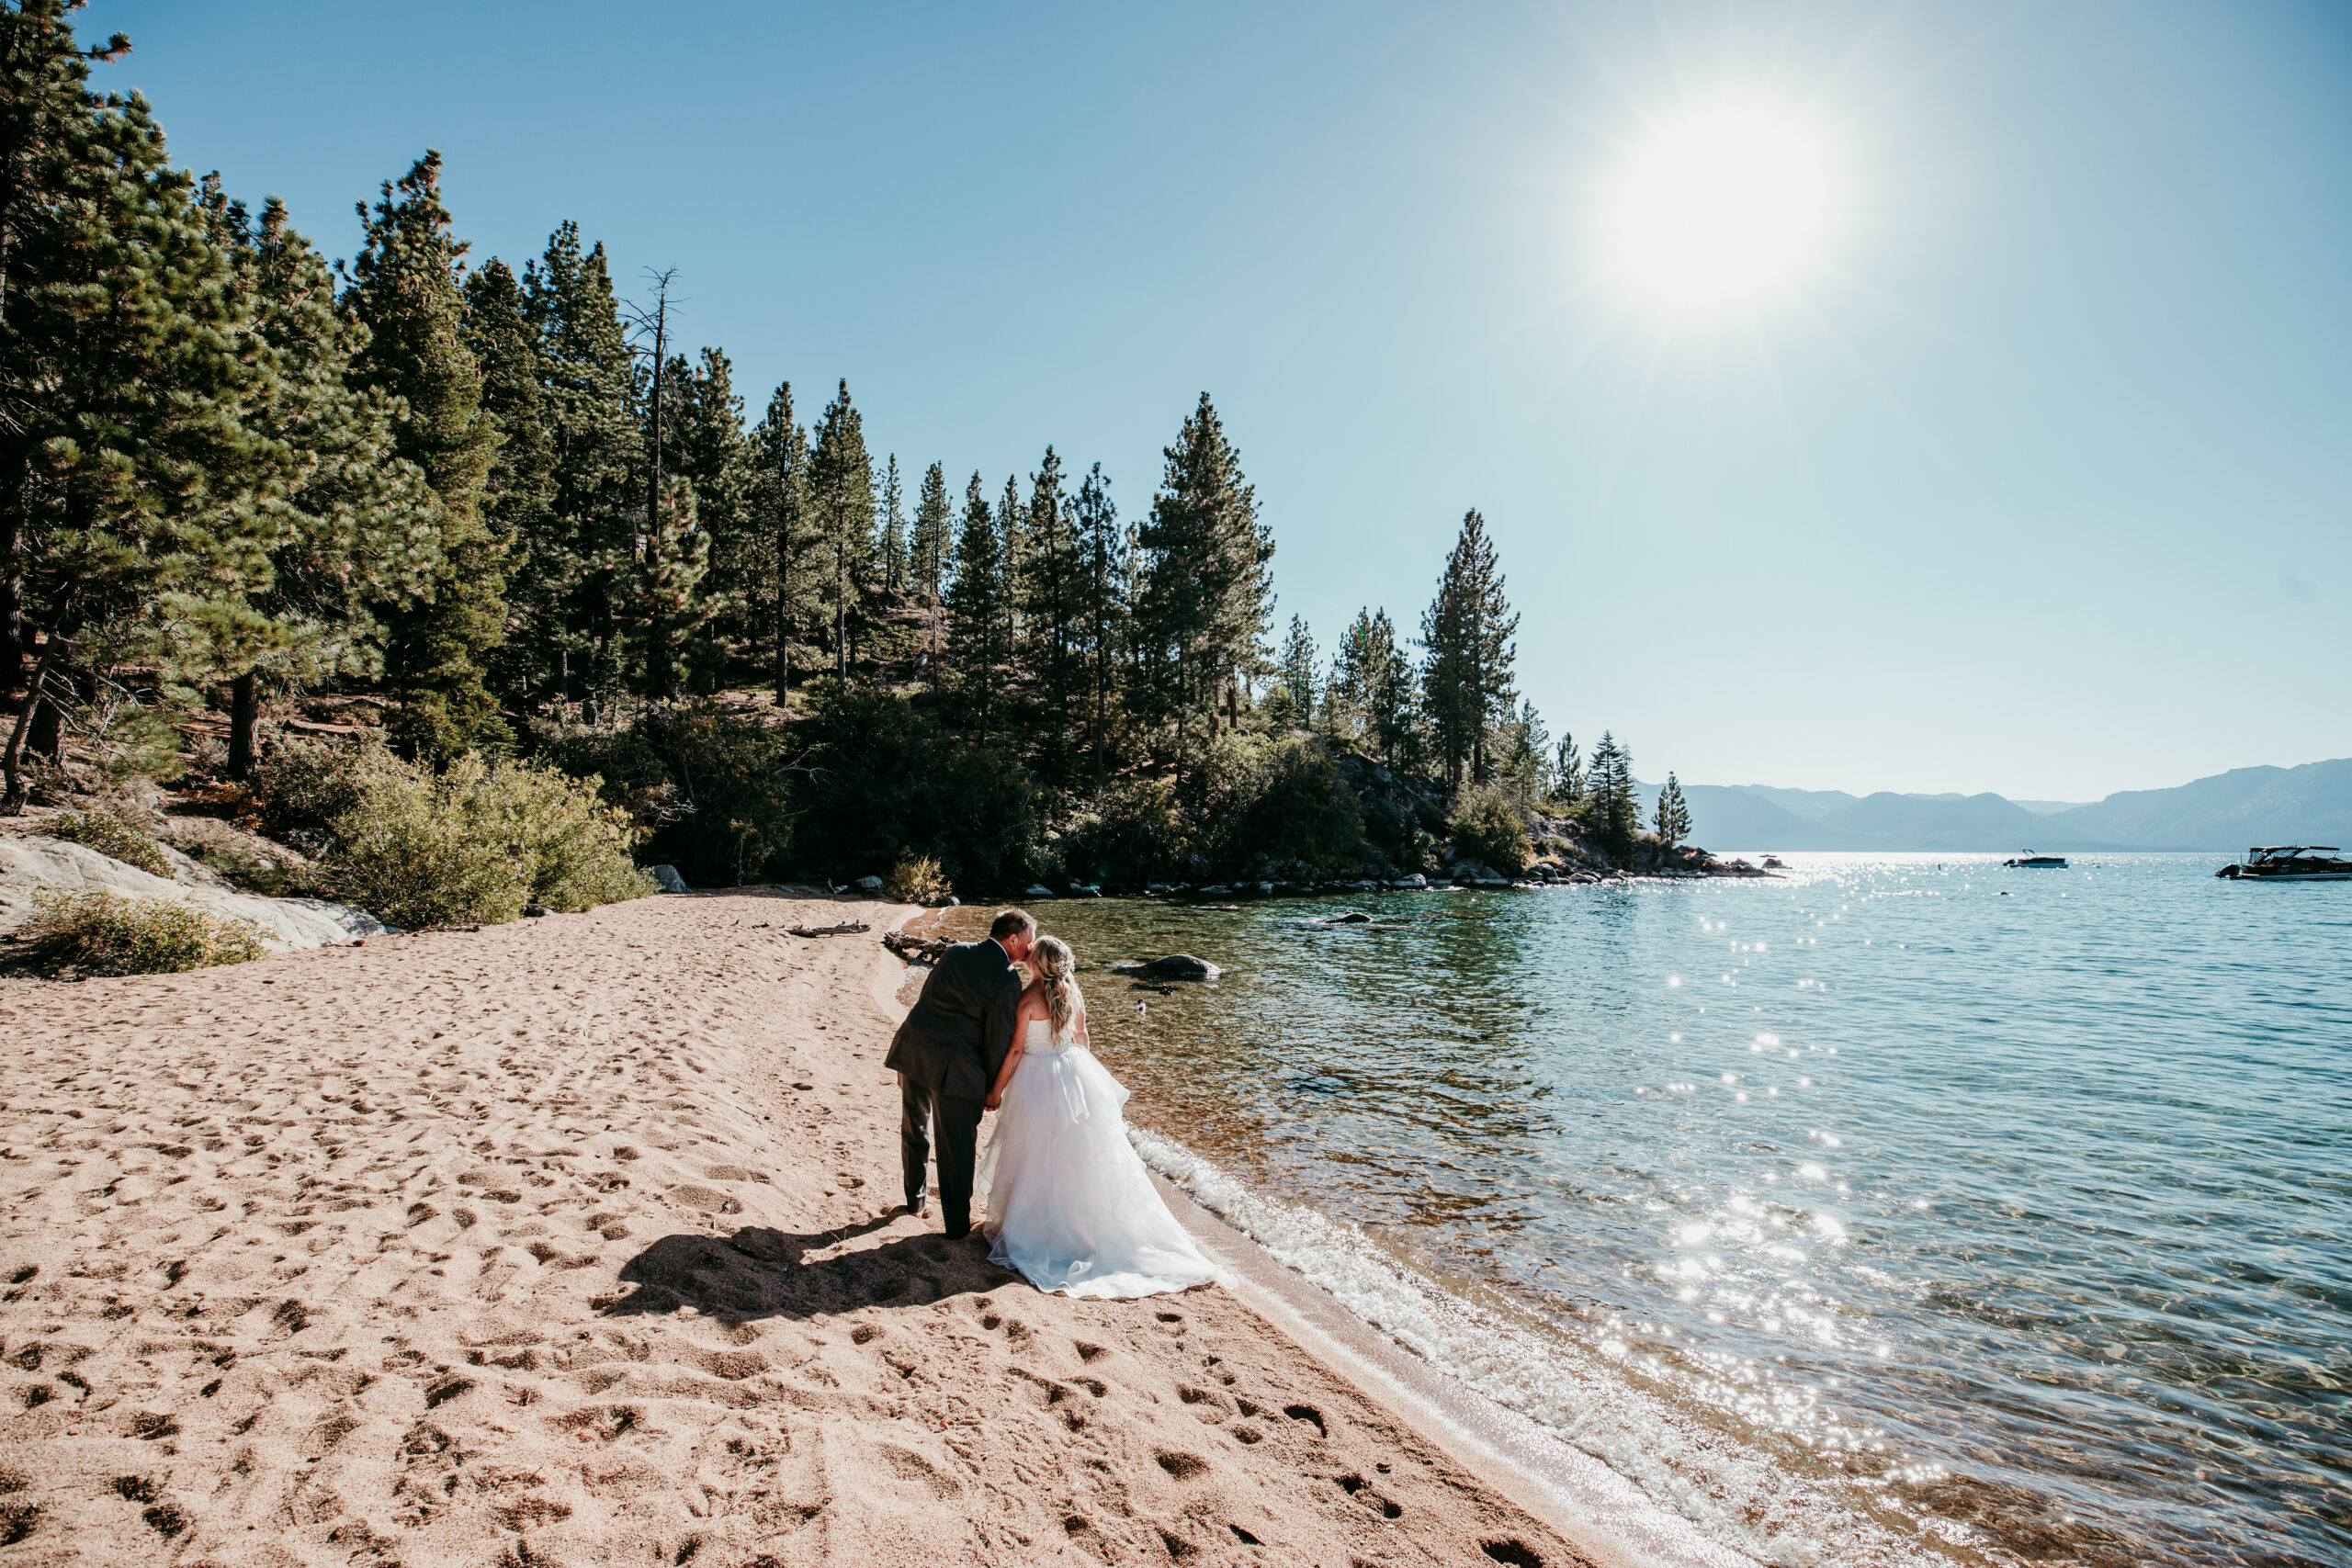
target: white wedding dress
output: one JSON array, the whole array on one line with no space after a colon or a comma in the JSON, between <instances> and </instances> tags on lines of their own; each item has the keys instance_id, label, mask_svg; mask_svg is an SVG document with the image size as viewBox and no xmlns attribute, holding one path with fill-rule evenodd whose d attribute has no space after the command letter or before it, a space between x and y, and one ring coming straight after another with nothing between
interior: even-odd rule
<instances>
[{"instance_id":1,"label":"white wedding dress","mask_svg":"<svg viewBox=\"0 0 2352 1568\"><path fill-rule=\"evenodd\" d=\"M1215 1280L1216 1270L1165 1205L1125 1135L1120 1110L1129 1094L1082 1043L1051 1038L1046 1020L1028 1024L1022 1059L1006 1089L977 1173L976 1191L984 1195L991 1260L1018 1270L1041 1291L1082 1297L1133 1298L1188 1289Z\"/></svg>"}]
</instances>

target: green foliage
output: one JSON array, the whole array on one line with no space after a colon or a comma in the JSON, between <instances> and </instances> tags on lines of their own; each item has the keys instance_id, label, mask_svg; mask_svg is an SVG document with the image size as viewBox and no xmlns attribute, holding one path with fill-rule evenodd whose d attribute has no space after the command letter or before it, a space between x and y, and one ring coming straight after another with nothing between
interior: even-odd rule
<instances>
[{"instance_id":1,"label":"green foliage","mask_svg":"<svg viewBox=\"0 0 2352 1568\"><path fill-rule=\"evenodd\" d=\"M1364 826L1354 797L1323 744L1294 738L1259 750L1243 784L1249 802L1239 816L1242 835L1226 858L1238 869L1246 859L1262 855L1278 861L1294 860L1334 870L1354 870L1360 866Z\"/></svg>"},{"instance_id":2,"label":"green foliage","mask_svg":"<svg viewBox=\"0 0 2352 1568\"><path fill-rule=\"evenodd\" d=\"M1476 861L1509 876L1524 871L1532 856L1531 840L1521 809L1506 790L1491 784L1471 785L1463 791L1448 824L1456 854Z\"/></svg>"},{"instance_id":3,"label":"green foliage","mask_svg":"<svg viewBox=\"0 0 2352 1568\"><path fill-rule=\"evenodd\" d=\"M1510 610L1496 554L1480 514L1474 509L1465 513L1459 537L1447 561L1436 598L1424 615L1421 638L1429 652L1423 679L1424 697L1435 750L1450 783L1485 783L1493 776L1489 734L1510 713L1517 614Z\"/></svg>"},{"instance_id":4,"label":"green foliage","mask_svg":"<svg viewBox=\"0 0 2352 1568\"><path fill-rule=\"evenodd\" d=\"M1663 848L1670 852L1688 838L1690 830L1690 818L1687 804L1674 773L1670 771L1667 782L1661 790L1655 807L1653 829Z\"/></svg>"},{"instance_id":5,"label":"green foliage","mask_svg":"<svg viewBox=\"0 0 2352 1568\"><path fill-rule=\"evenodd\" d=\"M128 898L111 892L71 893L39 888L34 894L35 916L18 934L26 960L37 970L51 973L69 968L94 976L180 972L209 965L246 962L262 957L266 950L260 930L249 922L223 918L174 898Z\"/></svg>"},{"instance_id":6,"label":"green foliage","mask_svg":"<svg viewBox=\"0 0 2352 1568\"><path fill-rule=\"evenodd\" d=\"M334 857L345 894L389 923L405 928L500 923L518 918L526 901L571 911L650 893L653 884L630 862L629 850L638 833L624 811L599 804L596 779L580 781L524 762L492 763L468 752L439 774L397 761L367 773L356 807L334 820Z\"/></svg>"},{"instance_id":7,"label":"green foliage","mask_svg":"<svg viewBox=\"0 0 2352 1568\"><path fill-rule=\"evenodd\" d=\"M249 786L264 824L276 836L319 850L328 844L332 823L358 807L373 778L401 766L377 739L343 742L299 736L281 739L263 758Z\"/></svg>"},{"instance_id":8,"label":"green foliage","mask_svg":"<svg viewBox=\"0 0 2352 1568\"><path fill-rule=\"evenodd\" d=\"M885 880L884 893L894 903L931 905L941 903L952 894L952 886L935 857L903 853Z\"/></svg>"},{"instance_id":9,"label":"green foliage","mask_svg":"<svg viewBox=\"0 0 2352 1568\"><path fill-rule=\"evenodd\" d=\"M807 869L842 879L873 874L910 852L935 857L956 884L997 888L1017 886L1026 874L1033 830L1029 784L1008 754L995 747L961 739L903 699L859 687L820 687L811 717L798 728L809 747L795 794L802 811L795 825L794 861Z\"/></svg>"},{"instance_id":10,"label":"green foliage","mask_svg":"<svg viewBox=\"0 0 2352 1568\"><path fill-rule=\"evenodd\" d=\"M1624 864L1633 853L1640 834L1640 809L1634 787L1630 751L1623 748L1606 730L1592 752L1588 778L1588 798L1582 815L1612 863Z\"/></svg>"},{"instance_id":11,"label":"green foliage","mask_svg":"<svg viewBox=\"0 0 2352 1568\"><path fill-rule=\"evenodd\" d=\"M1066 870L1070 875L1119 887L1137 887L1153 881L1174 878L1182 868L1191 849L1191 837L1172 784L1160 781L1121 779L1098 791L1063 827L1060 844Z\"/></svg>"},{"instance_id":12,"label":"green foliage","mask_svg":"<svg viewBox=\"0 0 2352 1568\"><path fill-rule=\"evenodd\" d=\"M675 864L692 884L736 886L761 879L778 868L793 837L791 784L806 742L796 730L706 702L650 708L626 728L554 730L542 740L546 758L570 773L600 775L605 799L626 810L649 834L645 853L654 861Z\"/></svg>"},{"instance_id":13,"label":"green foliage","mask_svg":"<svg viewBox=\"0 0 2352 1568\"><path fill-rule=\"evenodd\" d=\"M171 879L174 872L159 843L152 836L113 814L102 811L71 812L58 813L37 826L49 836L79 844L161 878Z\"/></svg>"}]
</instances>

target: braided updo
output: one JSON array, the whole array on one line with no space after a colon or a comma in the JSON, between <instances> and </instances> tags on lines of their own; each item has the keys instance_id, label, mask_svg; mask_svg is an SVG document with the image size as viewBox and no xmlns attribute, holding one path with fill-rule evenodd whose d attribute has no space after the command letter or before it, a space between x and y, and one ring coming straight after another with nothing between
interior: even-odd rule
<instances>
[{"instance_id":1,"label":"braided updo","mask_svg":"<svg viewBox=\"0 0 2352 1568\"><path fill-rule=\"evenodd\" d=\"M1064 1037L1082 1003L1082 996L1074 979L1075 961L1070 948L1059 938L1041 934L1037 939L1028 960L1037 973L1048 1011L1052 1034L1057 1041Z\"/></svg>"}]
</instances>

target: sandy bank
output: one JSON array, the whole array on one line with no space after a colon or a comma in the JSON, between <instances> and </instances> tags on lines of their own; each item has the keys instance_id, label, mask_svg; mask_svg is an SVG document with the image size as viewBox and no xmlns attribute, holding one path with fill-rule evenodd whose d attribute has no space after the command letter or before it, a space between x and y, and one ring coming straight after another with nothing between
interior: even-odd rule
<instances>
[{"instance_id":1,"label":"sandy bank","mask_svg":"<svg viewBox=\"0 0 2352 1568\"><path fill-rule=\"evenodd\" d=\"M1589 1560L1464 1462L1224 1290L1115 1304L1045 1298L924 1223L882 1213L896 1200L895 1090L879 1065L894 1014L875 939L794 940L783 925L896 911L734 894L656 899L469 933L416 933L172 977L0 986L0 1561L251 1564L989 1562L1574 1563Z\"/></svg>"}]
</instances>

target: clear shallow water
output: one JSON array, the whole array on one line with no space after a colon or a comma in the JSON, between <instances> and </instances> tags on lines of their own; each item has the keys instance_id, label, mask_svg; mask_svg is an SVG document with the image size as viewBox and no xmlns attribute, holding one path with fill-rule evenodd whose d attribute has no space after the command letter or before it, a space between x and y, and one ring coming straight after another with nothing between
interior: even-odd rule
<instances>
[{"instance_id":1,"label":"clear shallow water","mask_svg":"<svg viewBox=\"0 0 2352 1568\"><path fill-rule=\"evenodd\" d=\"M1401 1339L1601 1455L1728 1543L1780 1562L1899 1561L1940 1552L2105 1562L2352 1563L2352 885L2246 886L2212 879L2220 856L2084 856L2069 871L2005 871L1995 857L1793 855L1785 880L1255 902L1230 912L1146 901L1058 902L1038 913L1080 949L1102 1056L1128 1085L1148 1152ZM1102 970L1110 960L1185 950L1227 966L1224 981L1160 998ZM1353 906L1413 924L1408 930L1306 930L1302 919Z\"/></svg>"}]
</instances>

